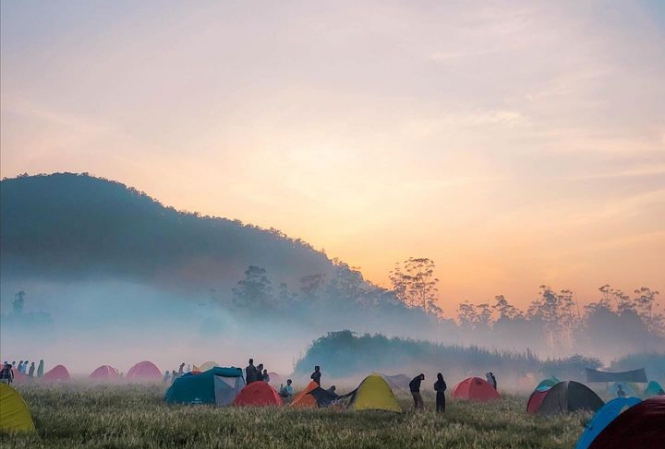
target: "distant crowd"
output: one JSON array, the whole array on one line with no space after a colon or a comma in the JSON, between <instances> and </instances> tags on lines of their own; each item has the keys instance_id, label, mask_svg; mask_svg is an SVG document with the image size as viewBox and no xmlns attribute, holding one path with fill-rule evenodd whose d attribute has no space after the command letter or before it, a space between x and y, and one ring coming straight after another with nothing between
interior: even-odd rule
<instances>
[{"instance_id":1,"label":"distant crowd","mask_svg":"<svg viewBox=\"0 0 665 449\"><path fill-rule=\"evenodd\" d=\"M15 371L32 378L36 377L41 378L44 373L44 361L42 358L36 368L35 363L28 360L20 360L17 367L16 361L11 361L13 362L4 361L2 368L0 371L0 383L11 384L15 377Z\"/></svg>"}]
</instances>

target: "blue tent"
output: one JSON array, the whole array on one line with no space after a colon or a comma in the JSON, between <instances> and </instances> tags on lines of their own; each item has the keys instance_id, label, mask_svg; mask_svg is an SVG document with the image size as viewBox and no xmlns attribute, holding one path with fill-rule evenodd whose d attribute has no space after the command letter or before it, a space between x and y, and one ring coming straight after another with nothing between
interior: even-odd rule
<instances>
[{"instance_id":1,"label":"blue tent","mask_svg":"<svg viewBox=\"0 0 665 449\"><path fill-rule=\"evenodd\" d=\"M631 407L641 402L640 398L632 397L620 397L607 402L604 406L600 408L586 426L574 449L587 449L591 444L598 434L614 420L623 410Z\"/></svg>"},{"instance_id":2,"label":"blue tent","mask_svg":"<svg viewBox=\"0 0 665 449\"><path fill-rule=\"evenodd\" d=\"M230 405L238 393L245 385L241 369L233 367L229 368L214 367L211 369L201 373L189 373L177 378L166 392L164 400L169 403L202 404L215 404L219 406L223 406Z\"/></svg>"}]
</instances>

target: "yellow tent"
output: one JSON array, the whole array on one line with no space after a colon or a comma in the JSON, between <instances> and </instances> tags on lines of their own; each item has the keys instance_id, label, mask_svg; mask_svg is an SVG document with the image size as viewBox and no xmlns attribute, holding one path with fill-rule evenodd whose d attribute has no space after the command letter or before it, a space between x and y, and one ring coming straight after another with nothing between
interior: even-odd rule
<instances>
[{"instance_id":1,"label":"yellow tent","mask_svg":"<svg viewBox=\"0 0 665 449\"><path fill-rule=\"evenodd\" d=\"M204 363L199 367L199 370L202 372L208 371L214 367L216 367L221 366L216 362L212 361L208 361Z\"/></svg>"},{"instance_id":2,"label":"yellow tent","mask_svg":"<svg viewBox=\"0 0 665 449\"><path fill-rule=\"evenodd\" d=\"M401 413L402 411L401 407L397 401L389 385L379 374L373 373L364 379L359 386L351 395L351 399L349 403L349 408L353 410L383 410Z\"/></svg>"},{"instance_id":3,"label":"yellow tent","mask_svg":"<svg viewBox=\"0 0 665 449\"><path fill-rule=\"evenodd\" d=\"M33 421L27 406L20 394L12 387L4 383L0 383L0 429L10 431L35 431L35 427Z\"/></svg>"}]
</instances>

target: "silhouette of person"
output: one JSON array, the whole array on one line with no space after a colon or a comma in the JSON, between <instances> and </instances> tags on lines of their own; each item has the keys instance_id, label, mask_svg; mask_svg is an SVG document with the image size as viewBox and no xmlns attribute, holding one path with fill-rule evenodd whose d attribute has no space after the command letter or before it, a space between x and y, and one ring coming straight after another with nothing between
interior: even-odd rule
<instances>
[{"instance_id":1,"label":"silhouette of person","mask_svg":"<svg viewBox=\"0 0 665 449\"><path fill-rule=\"evenodd\" d=\"M31 362L31 364L29 368L28 376L32 378L33 376L34 378L35 367L35 363L33 362Z\"/></svg>"},{"instance_id":2,"label":"silhouette of person","mask_svg":"<svg viewBox=\"0 0 665 449\"><path fill-rule=\"evenodd\" d=\"M437 380L434 385L434 389L436 392L436 412L441 413L445 412L445 393L447 386L443 377L441 373L437 373Z\"/></svg>"},{"instance_id":3,"label":"silhouette of person","mask_svg":"<svg viewBox=\"0 0 665 449\"><path fill-rule=\"evenodd\" d=\"M422 397L420 393L420 387L421 383L425 378L424 374L422 373L412 379L409 384L409 388L414 400L414 409L419 410L424 409L424 403Z\"/></svg>"},{"instance_id":4,"label":"silhouette of person","mask_svg":"<svg viewBox=\"0 0 665 449\"><path fill-rule=\"evenodd\" d=\"M487 372L489 373L486 373L487 382L496 390L497 390L497 382L495 377L493 373L491 372Z\"/></svg>"},{"instance_id":5,"label":"silhouette of person","mask_svg":"<svg viewBox=\"0 0 665 449\"><path fill-rule=\"evenodd\" d=\"M38 366L37 371L37 377L40 378L43 376L44 372L44 361L45 360L41 359Z\"/></svg>"},{"instance_id":6,"label":"silhouette of person","mask_svg":"<svg viewBox=\"0 0 665 449\"><path fill-rule=\"evenodd\" d=\"M264 372L263 368L263 364L258 364L256 368L256 381L264 381L264 379L263 372Z\"/></svg>"},{"instance_id":7,"label":"silhouette of person","mask_svg":"<svg viewBox=\"0 0 665 449\"><path fill-rule=\"evenodd\" d=\"M626 397L626 393L623 389L621 384L618 384L617 390L616 395L617 393L617 397Z\"/></svg>"},{"instance_id":8,"label":"silhouette of person","mask_svg":"<svg viewBox=\"0 0 665 449\"><path fill-rule=\"evenodd\" d=\"M314 367L314 371L311 375L310 378L316 383L320 386L321 384L321 376L320 367L321 366L317 365Z\"/></svg>"},{"instance_id":9,"label":"silhouette of person","mask_svg":"<svg viewBox=\"0 0 665 449\"><path fill-rule=\"evenodd\" d=\"M254 362L252 357L251 359L250 357L248 366L245 369L246 379L246 383L249 384L257 380L257 369L254 365Z\"/></svg>"}]
</instances>

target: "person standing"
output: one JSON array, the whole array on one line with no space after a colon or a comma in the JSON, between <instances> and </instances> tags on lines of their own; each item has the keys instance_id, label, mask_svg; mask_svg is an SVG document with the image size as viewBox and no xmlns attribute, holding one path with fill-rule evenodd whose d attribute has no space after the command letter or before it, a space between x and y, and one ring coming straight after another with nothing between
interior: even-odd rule
<instances>
[{"instance_id":1,"label":"person standing","mask_svg":"<svg viewBox=\"0 0 665 449\"><path fill-rule=\"evenodd\" d=\"M321 384L321 377L320 366L316 365L314 368L314 372L311 374L310 378L316 383L320 386Z\"/></svg>"},{"instance_id":2,"label":"person standing","mask_svg":"<svg viewBox=\"0 0 665 449\"><path fill-rule=\"evenodd\" d=\"M445 413L445 393L447 386L443 377L441 373L437 373L437 380L434 385L434 389L436 392L436 413Z\"/></svg>"},{"instance_id":3,"label":"person standing","mask_svg":"<svg viewBox=\"0 0 665 449\"><path fill-rule=\"evenodd\" d=\"M409 388L414 400L414 409L419 410L424 410L424 403L422 397L420 393L420 387L421 383L425 378L424 374L422 373L412 379L409 384Z\"/></svg>"},{"instance_id":4,"label":"person standing","mask_svg":"<svg viewBox=\"0 0 665 449\"><path fill-rule=\"evenodd\" d=\"M34 377L35 367L35 363L33 362L31 362L31 364L29 368L28 376L31 378Z\"/></svg>"},{"instance_id":5,"label":"person standing","mask_svg":"<svg viewBox=\"0 0 665 449\"><path fill-rule=\"evenodd\" d=\"M7 363L6 363L0 371L0 382L7 384L11 384L12 383L14 378L14 374L12 370L12 365Z\"/></svg>"},{"instance_id":6,"label":"person standing","mask_svg":"<svg viewBox=\"0 0 665 449\"><path fill-rule=\"evenodd\" d=\"M44 361L45 360L41 359L38 366L37 371L37 377L40 378L43 376L44 372Z\"/></svg>"},{"instance_id":7,"label":"person standing","mask_svg":"<svg viewBox=\"0 0 665 449\"><path fill-rule=\"evenodd\" d=\"M264 381L263 372L263 364L258 364L256 367L256 372L255 376L256 376L255 380L258 381Z\"/></svg>"},{"instance_id":8,"label":"person standing","mask_svg":"<svg viewBox=\"0 0 665 449\"><path fill-rule=\"evenodd\" d=\"M489 373L486 373L487 382L496 390L497 390L497 382L495 377L493 373L491 372L487 372Z\"/></svg>"},{"instance_id":9,"label":"person standing","mask_svg":"<svg viewBox=\"0 0 665 449\"><path fill-rule=\"evenodd\" d=\"M248 366L245 369L246 379L246 384L249 384L257 380L257 370L253 363L253 359L251 358L250 357Z\"/></svg>"}]
</instances>

